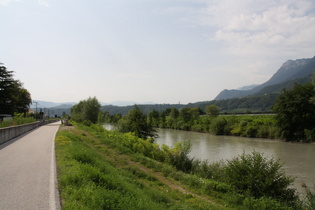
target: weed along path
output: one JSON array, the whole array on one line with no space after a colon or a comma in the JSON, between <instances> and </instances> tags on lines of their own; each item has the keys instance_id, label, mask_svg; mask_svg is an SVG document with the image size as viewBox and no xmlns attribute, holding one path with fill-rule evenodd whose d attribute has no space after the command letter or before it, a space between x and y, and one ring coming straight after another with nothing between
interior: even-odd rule
<instances>
[{"instance_id":1,"label":"weed along path","mask_svg":"<svg viewBox=\"0 0 315 210\"><path fill-rule=\"evenodd\" d=\"M58 195L56 189L56 176L54 141L56 133L58 130L60 123L58 122L42 126L22 136L0 145L0 209L58 209L60 208Z\"/></svg>"}]
</instances>

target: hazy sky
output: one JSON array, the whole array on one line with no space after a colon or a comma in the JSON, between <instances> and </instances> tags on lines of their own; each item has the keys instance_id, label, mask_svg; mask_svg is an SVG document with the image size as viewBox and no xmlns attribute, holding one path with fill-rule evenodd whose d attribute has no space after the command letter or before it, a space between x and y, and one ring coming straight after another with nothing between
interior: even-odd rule
<instances>
[{"instance_id":1,"label":"hazy sky","mask_svg":"<svg viewBox=\"0 0 315 210\"><path fill-rule=\"evenodd\" d=\"M0 0L0 61L10 70L15 71L15 78L22 81L34 100L41 100L59 102L75 102L95 96L102 102L125 101L167 103L184 103L212 100L222 89L234 89L242 86L262 83L268 80L284 62L290 59L309 58L315 56L315 0L140 0Z\"/></svg>"}]
</instances>

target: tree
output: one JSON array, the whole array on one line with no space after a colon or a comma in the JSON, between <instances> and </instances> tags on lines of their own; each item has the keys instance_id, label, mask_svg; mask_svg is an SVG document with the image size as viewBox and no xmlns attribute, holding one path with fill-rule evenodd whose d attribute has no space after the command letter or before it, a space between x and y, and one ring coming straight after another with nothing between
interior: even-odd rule
<instances>
[{"instance_id":1,"label":"tree","mask_svg":"<svg viewBox=\"0 0 315 210\"><path fill-rule=\"evenodd\" d=\"M217 117L219 118L215 118L212 122L210 126L210 132L215 135L224 135L225 133L225 126L227 125L227 121L223 118Z\"/></svg>"},{"instance_id":2,"label":"tree","mask_svg":"<svg viewBox=\"0 0 315 210\"><path fill-rule=\"evenodd\" d=\"M146 139L149 137L155 137L155 131L152 127L152 126L147 123L146 118L146 117L137 105L135 105L134 108L129 111L127 115L122 118L119 123L119 130L122 132L133 132L137 137L141 138Z\"/></svg>"},{"instance_id":3,"label":"tree","mask_svg":"<svg viewBox=\"0 0 315 210\"><path fill-rule=\"evenodd\" d=\"M276 118L277 124L281 131L281 135L285 140L289 141L306 140L305 130L311 130L314 128L315 116L315 104L311 103L311 98L315 96L315 90L313 84L297 84L290 90L283 90L279 96L273 108L277 115Z\"/></svg>"},{"instance_id":4,"label":"tree","mask_svg":"<svg viewBox=\"0 0 315 210\"><path fill-rule=\"evenodd\" d=\"M14 101L13 99L16 108L14 109L19 113L26 113L29 108L29 105L32 101L30 93L24 88L23 89L23 85L20 81L16 81L15 84L16 95L14 97Z\"/></svg>"},{"instance_id":5,"label":"tree","mask_svg":"<svg viewBox=\"0 0 315 210\"><path fill-rule=\"evenodd\" d=\"M91 98L90 96L86 101L86 103L83 109L83 115L85 120L88 120L92 122L93 123L97 123L98 119L98 115L100 111L101 106L96 97Z\"/></svg>"},{"instance_id":6,"label":"tree","mask_svg":"<svg viewBox=\"0 0 315 210\"><path fill-rule=\"evenodd\" d=\"M169 118L167 120L168 127L175 129L177 129L177 123L179 116L179 111L176 107L172 107L170 112L169 114Z\"/></svg>"},{"instance_id":7,"label":"tree","mask_svg":"<svg viewBox=\"0 0 315 210\"><path fill-rule=\"evenodd\" d=\"M13 115L15 113L13 112L25 113L28 111L29 105L31 102L31 96L29 92L24 88L23 87L23 83L22 83L18 80L14 80L13 75L14 71L8 71L7 68L0 63L0 114L9 114Z\"/></svg>"},{"instance_id":8,"label":"tree","mask_svg":"<svg viewBox=\"0 0 315 210\"><path fill-rule=\"evenodd\" d=\"M191 120L192 116L190 111L191 109L187 107L185 107L181 109L179 115L180 115L180 119L185 123L189 122Z\"/></svg>"},{"instance_id":9,"label":"tree","mask_svg":"<svg viewBox=\"0 0 315 210\"><path fill-rule=\"evenodd\" d=\"M169 115L171 119L176 120L179 116L179 112L177 108L175 107L173 107L170 112Z\"/></svg>"},{"instance_id":10,"label":"tree","mask_svg":"<svg viewBox=\"0 0 315 210\"><path fill-rule=\"evenodd\" d=\"M212 117L217 117L219 114L219 107L215 105L208 105L210 106L206 106L205 109L206 114Z\"/></svg>"},{"instance_id":11,"label":"tree","mask_svg":"<svg viewBox=\"0 0 315 210\"><path fill-rule=\"evenodd\" d=\"M148 123L149 124L153 126L154 127L158 127L160 122L160 115L158 111L154 110L153 110L149 112L148 115L147 119Z\"/></svg>"},{"instance_id":12,"label":"tree","mask_svg":"<svg viewBox=\"0 0 315 210\"><path fill-rule=\"evenodd\" d=\"M73 120L78 122L89 121L93 123L97 123L101 105L100 104L96 98L97 97L92 98L90 97L86 100L80 101L79 103L71 108L71 116Z\"/></svg>"},{"instance_id":13,"label":"tree","mask_svg":"<svg viewBox=\"0 0 315 210\"><path fill-rule=\"evenodd\" d=\"M199 118L199 117L202 112L201 108L199 107L194 107L196 108L191 108L189 111L189 112L191 116L191 120L195 120Z\"/></svg>"}]
</instances>

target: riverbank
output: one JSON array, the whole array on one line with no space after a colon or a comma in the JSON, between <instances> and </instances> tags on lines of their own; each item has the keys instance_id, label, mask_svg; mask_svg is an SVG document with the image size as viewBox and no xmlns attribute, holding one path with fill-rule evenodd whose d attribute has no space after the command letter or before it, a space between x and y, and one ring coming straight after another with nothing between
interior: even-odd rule
<instances>
[{"instance_id":1,"label":"riverbank","mask_svg":"<svg viewBox=\"0 0 315 210\"><path fill-rule=\"evenodd\" d=\"M178 148L161 150L157 144L137 138L129 134L123 134L113 131L107 131L99 126L87 126L77 125L71 129L59 131L56 138L56 149L59 187L61 192L62 204L65 209L87 208L100 209L168 209L172 208L199 209L263 209L284 209L288 207L272 199L263 197L259 199L237 193L232 186L213 180L203 178L197 175L190 175L169 164L158 161L166 158L165 153L177 154Z\"/></svg>"},{"instance_id":2,"label":"riverbank","mask_svg":"<svg viewBox=\"0 0 315 210\"><path fill-rule=\"evenodd\" d=\"M156 142L160 145L166 144L170 147L181 141L191 140L192 145L192 149L188 156L193 157L196 159L206 160L211 163L223 160L229 160L240 155L244 152L249 153L253 151L256 151L269 158L273 157L280 160L284 165L284 169L289 176L295 177L294 186L300 193L305 193L305 188L301 187L303 183L310 187L314 186L315 169L313 166L313 161L315 158L315 144L296 143L298 142L291 143L280 140L251 138L234 136L226 136L222 135L218 136L207 133L169 129L157 129L158 138L156 138Z\"/></svg>"},{"instance_id":3,"label":"riverbank","mask_svg":"<svg viewBox=\"0 0 315 210\"><path fill-rule=\"evenodd\" d=\"M159 124L159 128L168 128L180 130L200 132L205 133L209 133L215 135L240 136L243 137L272 139L279 138L280 134L278 129L276 125L275 116L273 115L222 115L215 117L208 116L204 115L188 121L184 123L182 120L176 119L167 118L165 123Z\"/></svg>"}]
</instances>

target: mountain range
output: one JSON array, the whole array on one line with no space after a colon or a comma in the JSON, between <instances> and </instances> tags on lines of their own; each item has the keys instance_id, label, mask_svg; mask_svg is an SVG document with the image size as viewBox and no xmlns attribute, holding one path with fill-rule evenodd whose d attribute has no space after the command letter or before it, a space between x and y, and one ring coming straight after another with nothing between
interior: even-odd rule
<instances>
[{"instance_id":1,"label":"mountain range","mask_svg":"<svg viewBox=\"0 0 315 210\"><path fill-rule=\"evenodd\" d=\"M271 93L278 93L284 88L289 88L293 86L295 82L300 83L310 82L310 77L313 73L315 69L315 56L312 58L306 58L294 60L289 60L285 62L269 80L264 83L260 85L255 86L249 90L247 85L245 88L228 90L226 89L222 91L216 96L215 100L221 100L235 98L239 98L254 95L261 95Z\"/></svg>"},{"instance_id":2,"label":"mountain range","mask_svg":"<svg viewBox=\"0 0 315 210\"><path fill-rule=\"evenodd\" d=\"M77 103L73 102L67 102L61 103L51 102L39 100L33 100L32 105L31 103L30 108L32 108L32 109L37 107L38 108L63 108L65 109L71 107Z\"/></svg>"}]
</instances>

